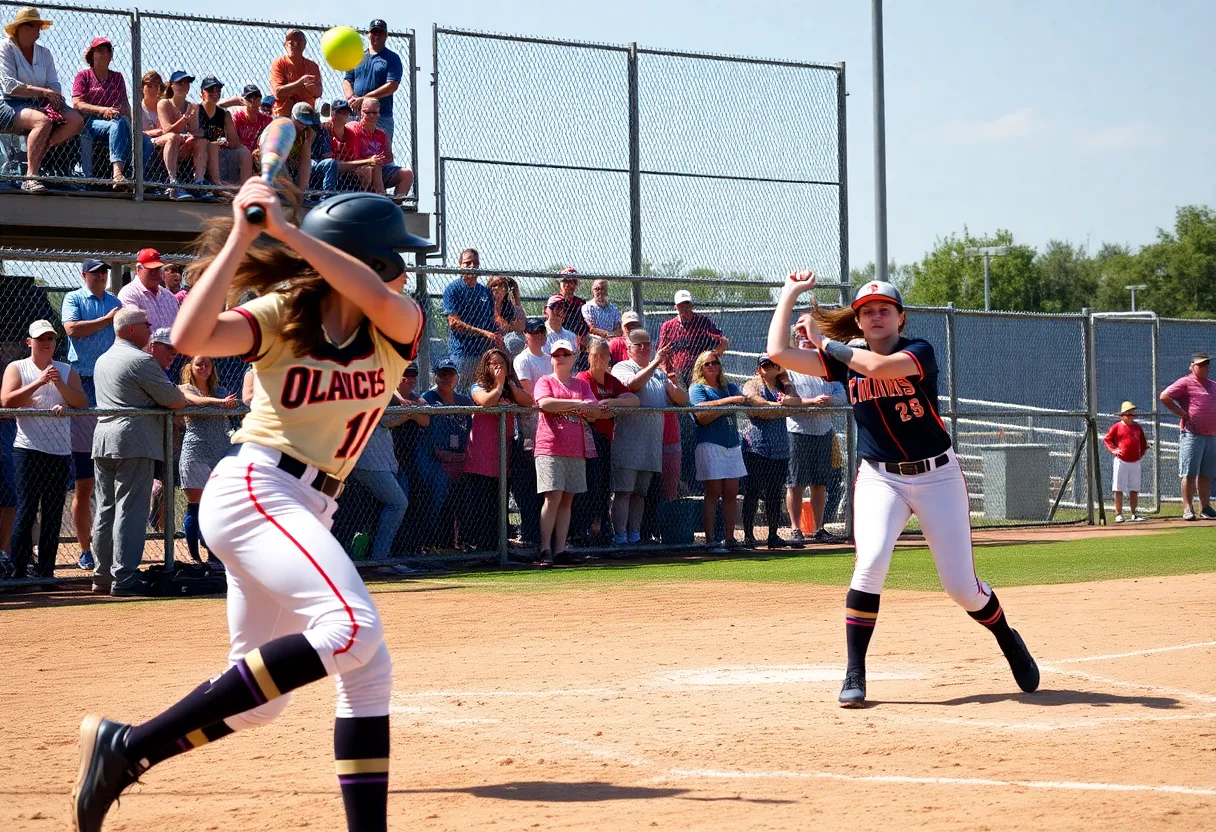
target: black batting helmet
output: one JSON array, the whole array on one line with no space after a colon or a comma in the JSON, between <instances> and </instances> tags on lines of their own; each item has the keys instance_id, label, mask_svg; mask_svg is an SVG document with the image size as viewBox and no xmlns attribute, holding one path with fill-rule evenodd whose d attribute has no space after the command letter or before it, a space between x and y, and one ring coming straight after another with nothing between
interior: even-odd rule
<instances>
[{"instance_id":1,"label":"black batting helmet","mask_svg":"<svg viewBox=\"0 0 1216 832\"><path fill-rule=\"evenodd\" d=\"M409 233L403 212L393 201L382 195L356 192L337 195L326 199L307 213L300 225L301 230L355 257L368 265L387 283L400 276L405 271L405 262L399 251L421 252L434 250L434 243Z\"/></svg>"}]
</instances>

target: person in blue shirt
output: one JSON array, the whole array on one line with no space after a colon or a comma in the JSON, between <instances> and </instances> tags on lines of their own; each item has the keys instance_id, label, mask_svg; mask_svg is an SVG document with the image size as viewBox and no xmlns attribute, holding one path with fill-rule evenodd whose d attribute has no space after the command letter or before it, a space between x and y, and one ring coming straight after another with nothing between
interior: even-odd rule
<instances>
[{"instance_id":1,"label":"person in blue shirt","mask_svg":"<svg viewBox=\"0 0 1216 832\"><path fill-rule=\"evenodd\" d=\"M447 480L447 497L440 508L438 520L432 534L435 544L442 548L451 548L457 538L456 529L460 524L460 519L454 510L465 494L459 484L464 472L466 453L472 426L472 413L433 416L430 421L432 441L440 467ZM442 359L433 369L435 386L422 394L421 399L431 406L475 406L472 398L456 391L457 371L455 363L450 359Z\"/></svg>"},{"instance_id":2,"label":"person in blue shirt","mask_svg":"<svg viewBox=\"0 0 1216 832\"><path fill-rule=\"evenodd\" d=\"M494 301L492 292L484 285L478 282L478 275L471 271L462 274L461 279L450 283L444 288L442 306L449 328L449 354L458 374L457 390L468 393L476 365L482 354L492 346L503 347L502 337L497 331L494 318ZM461 269L480 269L480 259L478 251L469 247L460 253L460 265Z\"/></svg>"},{"instance_id":3,"label":"person in blue shirt","mask_svg":"<svg viewBox=\"0 0 1216 832\"><path fill-rule=\"evenodd\" d=\"M391 145L394 130L393 109L393 96L404 77L402 61L398 54L387 48L388 27L383 19L374 19L369 25L369 46L360 64L345 74L342 86L344 94L353 112L359 113L362 99L366 97L378 99L381 105L377 127L386 133Z\"/></svg>"},{"instance_id":4,"label":"person in blue shirt","mask_svg":"<svg viewBox=\"0 0 1216 832\"><path fill-rule=\"evenodd\" d=\"M85 259L81 267L82 287L65 295L61 309L61 317L69 342L68 360L80 379L90 407L96 407L96 392L93 375L95 362L115 341L113 318L123 304L117 297L105 290L111 271L107 263L94 259ZM92 442L96 420L92 417L73 417L71 426L72 464L75 480L71 511L81 552L78 564L81 569L93 570L95 564L91 552L92 532L92 515L91 502L95 481L92 454Z\"/></svg>"},{"instance_id":5,"label":"person in blue shirt","mask_svg":"<svg viewBox=\"0 0 1216 832\"><path fill-rule=\"evenodd\" d=\"M896 541L913 513L917 515L944 589L974 619L993 633L1022 691L1036 691L1041 674L1018 631L1011 629L995 592L977 577L972 553L968 490L949 435L938 413L938 367L931 343L903 336L906 321L901 294L890 282L872 281L861 286L849 307L825 311L812 301L812 311L799 319L797 328L813 349L789 346L790 321L798 296L814 287L814 273L803 271L789 275L769 327L767 345L771 360L793 371L844 383L856 424L859 465L854 494L855 567L846 598L846 632L848 663L839 701L841 707L862 707L866 699L865 657L877 618L880 596Z\"/></svg>"},{"instance_id":6,"label":"person in blue shirt","mask_svg":"<svg viewBox=\"0 0 1216 832\"><path fill-rule=\"evenodd\" d=\"M703 518L705 545L715 553L723 553L741 546L734 537L737 513L738 481L748 473L743 460L737 414L715 411L717 407L746 404L747 400L736 384L727 381L721 367L721 359L716 352L707 350L701 353L694 363L689 390L690 404L694 407L705 408L707 412L695 414L696 438L695 458L697 479L704 485ZM719 498L722 502L724 541L714 541L714 527Z\"/></svg>"}]
</instances>

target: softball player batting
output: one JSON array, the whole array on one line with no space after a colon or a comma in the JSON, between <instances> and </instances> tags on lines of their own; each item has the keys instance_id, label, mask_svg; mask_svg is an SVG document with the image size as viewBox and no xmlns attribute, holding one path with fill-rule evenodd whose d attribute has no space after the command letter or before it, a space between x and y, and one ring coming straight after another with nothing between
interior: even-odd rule
<instances>
[{"instance_id":1,"label":"softball player batting","mask_svg":"<svg viewBox=\"0 0 1216 832\"><path fill-rule=\"evenodd\" d=\"M902 337L905 318L900 292L888 282L870 282L860 287L850 308L828 311L817 308L800 318L797 327L816 350L789 347L790 320L798 296L814 287L814 273L806 271L789 275L768 332L767 350L773 361L788 369L845 383L857 426L859 463L854 500L855 569L846 598L847 671L838 702L844 707L861 707L866 700L865 657L878 615L880 595L897 539L912 514L917 514L945 591L974 618L993 633L1022 691L1031 692L1039 686L1039 670L1020 635L1010 628L995 593L975 575L970 532L968 491L948 434L937 412L937 368L933 347L925 340Z\"/></svg>"},{"instance_id":2,"label":"softball player batting","mask_svg":"<svg viewBox=\"0 0 1216 832\"><path fill-rule=\"evenodd\" d=\"M425 247L427 242L408 234L401 210L384 197L360 193L332 197L311 211L298 229L284 219L274 190L253 178L242 187L233 203L233 222L213 225L201 237L200 276L176 319L172 342L185 355L243 356L255 366L260 384L229 455L217 466L201 498L200 522L207 541L227 569L230 643L229 667L152 720L133 726L90 715L82 721L80 777L73 793L73 815L77 832L95 832L122 791L155 764L241 730L268 723L285 709L292 690L333 674L338 688L333 748L349 831L386 830L391 664L378 612L350 559L329 531L343 479L352 469L414 353L424 322L420 308L403 293L405 263L396 250ZM246 208L265 208L265 229L246 221ZM252 290L258 298L225 312L225 301ZM282 245L253 245L262 230Z\"/></svg>"}]
</instances>

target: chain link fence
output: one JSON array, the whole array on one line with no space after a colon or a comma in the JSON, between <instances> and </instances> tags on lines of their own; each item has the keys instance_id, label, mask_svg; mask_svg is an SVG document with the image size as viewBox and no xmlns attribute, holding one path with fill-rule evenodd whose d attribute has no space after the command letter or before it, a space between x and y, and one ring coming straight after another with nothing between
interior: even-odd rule
<instances>
[{"instance_id":1,"label":"chain link fence","mask_svg":"<svg viewBox=\"0 0 1216 832\"><path fill-rule=\"evenodd\" d=\"M172 73L181 70L194 78L186 101L198 106L202 79L212 75L224 84L220 100L239 99L246 84L256 85L265 96L271 95L270 70L273 60L284 54L284 37L290 29L300 30L307 40L303 55L319 64L322 92L314 104L319 111L344 96L341 74L328 67L321 56L320 39L329 26L234 19L155 12L107 10L81 6L39 4L39 9L54 23L41 34L38 43L51 51L67 107L72 105L72 83L77 72L87 68L82 55L94 37L106 37L113 45L112 71L124 76L128 113L124 154L112 160L110 135L86 113L83 131L50 148L39 170L30 170L26 138L16 132L0 132L0 187L18 187L25 177L35 176L53 191L77 191L150 199L167 197L171 179L188 185L194 197L214 198L216 192L232 191L239 182L241 155L235 147L212 147L197 158L191 149L161 141L133 142L156 122L154 101L145 124L142 77L152 71L167 85ZM404 70L399 89L382 104L381 129L391 106L391 147L394 164L417 171L415 40L413 30L406 29L390 33L386 47L399 55ZM320 153L330 154L327 123L322 126L326 134L317 136L310 182L311 197L360 187L351 177L327 180ZM115 190L110 161L123 161L129 185ZM0 16L9 21L26 0L0 0ZM407 192L394 195L405 203L417 205L416 183ZM229 101L230 115L244 108L241 101ZM196 159L201 159L207 177L195 169Z\"/></svg>"}]
</instances>

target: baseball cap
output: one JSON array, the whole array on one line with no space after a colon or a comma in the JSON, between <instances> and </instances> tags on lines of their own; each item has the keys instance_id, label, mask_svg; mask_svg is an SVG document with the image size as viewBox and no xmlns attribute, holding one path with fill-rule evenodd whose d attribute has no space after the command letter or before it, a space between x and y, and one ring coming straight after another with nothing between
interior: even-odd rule
<instances>
[{"instance_id":1,"label":"baseball cap","mask_svg":"<svg viewBox=\"0 0 1216 832\"><path fill-rule=\"evenodd\" d=\"M565 304L565 298L560 295L556 294L551 296L550 296L546 304L547 308Z\"/></svg>"},{"instance_id":2,"label":"baseball cap","mask_svg":"<svg viewBox=\"0 0 1216 832\"><path fill-rule=\"evenodd\" d=\"M248 99L254 96L262 97L262 93L259 87L254 84L246 84L242 90L242 98Z\"/></svg>"},{"instance_id":3,"label":"baseball cap","mask_svg":"<svg viewBox=\"0 0 1216 832\"><path fill-rule=\"evenodd\" d=\"M867 303L873 301L880 301L893 302L902 312L903 308L902 295L890 282L880 281L874 281L862 285L857 291L855 298L850 306L854 311Z\"/></svg>"},{"instance_id":4,"label":"baseball cap","mask_svg":"<svg viewBox=\"0 0 1216 832\"><path fill-rule=\"evenodd\" d=\"M625 326L631 323L640 325L641 321L638 313L632 310L623 313L621 318L622 326Z\"/></svg>"},{"instance_id":5,"label":"baseball cap","mask_svg":"<svg viewBox=\"0 0 1216 832\"><path fill-rule=\"evenodd\" d=\"M128 326L141 323L147 323L147 316L145 311L138 307L124 305L115 315L113 322L115 331L119 331Z\"/></svg>"},{"instance_id":6,"label":"baseball cap","mask_svg":"<svg viewBox=\"0 0 1216 832\"><path fill-rule=\"evenodd\" d=\"M167 327L157 328L152 334L149 343L157 343L172 346L171 337L171 330Z\"/></svg>"},{"instance_id":7,"label":"baseball cap","mask_svg":"<svg viewBox=\"0 0 1216 832\"><path fill-rule=\"evenodd\" d=\"M49 333L54 334L55 330L54 326L48 321L44 319L33 321L29 327L28 332L30 338L37 338L42 335Z\"/></svg>"},{"instance_id":8,"label":"baseball cap","mask_svg":"<svg viewBox=\"0 0 1216 832\"><path fill-rule=\"evenodd\" d=\"M382 19L373 19L368 27L369 32L378 30L385 31L387 34L388 28L387 23Z\"/></svg>"},{"instance_id":9,"label":"baseball cap","mask_svg":"<svg viewBox=\"0 0 1216 832\"><path fill-rule=\"evenodd\" d=\"M262 107L272 107L276 102L276 98L272 95L264 95L262 101Z\"/></svg>"},{"instance_id":10,"label":"baseball cap","mask_svg":"<svg viewBox=\"0 0 1216 832\"><path fill-rule=\"evenodd\" d=\"M644 328L639 328L630 332L627 337L630 344L642 343L648 343L652 340L650 335Z\"/></svg>"},{"instance_id":11,"label":"baseball cap","mask_svg":"<svg viewBox=\"0 0 1216 832\"><path fill-rule=\"evenodd\" d=\"M419 376L419 370L417 364L411 364L403 371L403 375L410 376Z\"/></svg>"},{"instance_id":12,"label":"baseball cap","mask_svg":"<svg viewBox=\"0 0 1216 832\"><path fill-rule=\"evenodd\" d=\"M449 358L444 358L436 363L433 369L433 372L438 373L447 370L454 372L457 372L456 364Z\"/></svg>"},{"instance_id":13,"label":"baseball cap","mask_svg":"<svg viewBox=\"0 0 1216 832\"><path fill-rule=\"evenodd\" d=\"M146 248L139 251L137 255L137 262L146 268L153 269L161 268L165 264L160 260L161 256L159 252L152 248Z\"/></svg>"},{"instance_id":14,"label":"baseball cap","mask_svg":"<svg viewBox=\"0 0 1216 832\"><path fill-rule=\"evenodd\" d=\"M1201 351L1193 354L1191 364L1203 364L1209 362L1209 357L1207 353Z\"/></svg>"},{"instance_id":15,"label":"baseball cap","mask_svg":"<svg viewBox=\"0 0 1216 832\"><path fill-rule=\"evenodd\" d=\"M693 298L690 291L686 290L678 290L674 295L674 304L677 305L684 302L692 302Z\"/></svg>"},{"instance_id":16,"label":"baseball cap","mask_svg":"<svg viewBox=\"0 0 1216 832\"><path fill-rule=\"evenodd\" d=\"M202 79L200 90L206 90L217 87L223 89L224 83L214 76L207 76Z\"/></svg>"},{"instance_id":17,"label":"baseball cap","mask_svg":"<svg viewBox=\"0 0 1216 832\"><path fill-rule=\"evenodd\" d=\"M336 113L342 110L349 112L351 111L351 107L348 101L343 98L337 98L332 102L331 109L331 113Z\"/></svg>"},{"instance_id":18,"label":"baseball cap","mask_svg":"<svg viewBox=\"0 0 1216 832\"><path fill-rule=\"evenodd\" d=\"M766 363L771 363L775 365L777 363L772 360L767 352L759 354L757 361L757 366L760 366Z\"/></svg>"},{"instance_id":19,"label":"baseball cap","mask_svg":"<svg viewBox=\"0 0 1216 832\"><path fill-rule=\"evenodd\" d=\"M84 55L85 62L91 64L92 60L92 54L98 47L105 46L113 51L113 47L111 41L104 37L99 36L94 38L90 43L88 48L85 50Z\"/></svg>"},{"instance_id":20,"label":"baseball cap","mask_svg":"<svg viewBox=\"0 0 1216 832\"><path fill-rule=\"evenodd\" d=\"M561 282L572 281L578 281L578 272L572 267L567 267L561 270L559 279Z\"/></svg>"},{"instance_id":21,"label":"baseball cap","mask_svg":"<svg viewBox=\"0 0 1216 832\"><path fill-rule=\"evenodd\" d=\"M1137 409L1135 404L1129 401L1125 401L1121 403L1120 414L1123 414Z\"/></svg>"},{"instance_id":22,"label":"baseball cap","mask_svg":"<svg viewBox=\"0 0 1216 832\"><path fill-rule=\"evenodd\" d=\"M167 83L171 84L183 81L188 81L192 83L195 80L194 77L184 70L179 70L172 72Z\"/></svg>"},{"instance_id":23,"label":"baseball cap","mask_svg":"<svg viewBox=\"0 0 1216 832\"><path fill-rule=\"evenodd\" d=\"M545 329L545 322L543 318L539 317L527 317L525 324L525 332L530 333L534 333L542 331Z\"/></svg>"},{"instance_id":24,"label":"baseball cap","mask_svg":"<svg viewBox=\"0 0 1216 832\"><path fill-rule=\"evenodd\" d=\"M102 261L90 258L83 261L81 268L82 273L96 273L102 271L107 271L111 268Z\"/></svg>"},{"instance_id":25,"label":"baseball cap","mask_svg":"<svg viewBox=\"0 0 1216 832\"><path fill-rule=\"evenodd\" d=\"M291 114L291 118L309 127L320 127L320 121L312 105L302 101L297 103L292 107Z\"/></svg>"},{"instance_id":26,"label":"baseball cap","mask_svg":"<svg viewBox=\"0 0 1216 832\"><path fill-rule=\"evenodd\" d=\"M574 353L574 349L571 343L565 339L559 339L550 344L550 355L559 350L564 349L572 354Z\"/></svg>"},{"instance_id":27,"label":"baseball cap","mask_svg":"<svg viewBox=\"0 0 1216 832\"><path fill-rule=\"evenodd\" d=\"M285 40L290 39L295 36L298 36L303 39L305 36L303 31L297 28L292 28L287 31L285 35Z\"/></svg>"}]
</instances>

